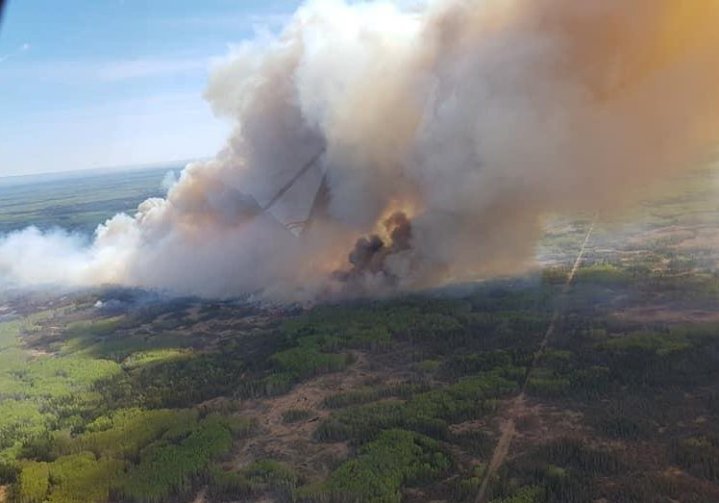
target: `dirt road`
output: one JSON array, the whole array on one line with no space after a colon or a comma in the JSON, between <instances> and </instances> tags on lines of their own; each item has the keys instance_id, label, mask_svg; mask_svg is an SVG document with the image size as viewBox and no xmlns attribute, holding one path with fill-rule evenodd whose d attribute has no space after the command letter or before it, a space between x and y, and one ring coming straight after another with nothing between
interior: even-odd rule
<instances>
[{"instance_id":1,"label":"dirt road","mask_svg":"<svg viewBox=\"0 0 719 503\"><path fill-rule=\"evenodd\" d=\"M494 450L484 478L475 499L475 503L485 503L487 490L490 482L504 462L509 453L512 441L516 434L515 422L524 414L526 399L526 388L536 365L541 358L556 329L557 324L561 314L563 303L562 298L567 295L583 260L586 249L594 229L595 222L592 222L584 239L582 245L560 293L560 301L554 312L538 348L534 355L520 392L510 403L506 413L506 417L500 426L500 437Z\"/></svg>"}]
</instances>

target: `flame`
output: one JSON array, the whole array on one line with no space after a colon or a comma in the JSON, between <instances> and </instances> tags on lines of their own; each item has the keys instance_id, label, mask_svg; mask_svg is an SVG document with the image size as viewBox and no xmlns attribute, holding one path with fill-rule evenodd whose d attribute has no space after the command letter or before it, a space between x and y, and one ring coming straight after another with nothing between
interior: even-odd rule
<instances>
[{"instance_id":1,"label":"flame","mask_svg":"<svg viewBox=\"0 0 719 503\"><path fill-rule=\"evenodd\" d=\"M372 233L377 235L385 242L389 242L392 229L387 223L393 215L400 213L406 216L408 220L412 221L417 215L421 213L421 203L418 199L410 198L392 198L389 202L376 223Z\"/></svg>"}]
</instances>

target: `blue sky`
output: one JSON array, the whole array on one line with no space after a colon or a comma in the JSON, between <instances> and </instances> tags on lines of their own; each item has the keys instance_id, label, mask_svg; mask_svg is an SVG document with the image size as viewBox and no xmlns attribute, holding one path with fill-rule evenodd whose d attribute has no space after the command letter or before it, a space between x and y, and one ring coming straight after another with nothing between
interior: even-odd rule
<instances>
[{"instance_id":1,"label":"blue sky","mask_svg":"<svg viewBox=\"0 0 719 503\"><path fill-rule=\"evenodd\" d=\"M0 176L8 175L151 163L211 156L221 147L230 128L228 123L214 117L201 96L207 81L210 59L227 54L228 47L267 29L276 31L301 2L297 0L76 0L9 0L0 29Z\"/></svg>"}]
</instances>

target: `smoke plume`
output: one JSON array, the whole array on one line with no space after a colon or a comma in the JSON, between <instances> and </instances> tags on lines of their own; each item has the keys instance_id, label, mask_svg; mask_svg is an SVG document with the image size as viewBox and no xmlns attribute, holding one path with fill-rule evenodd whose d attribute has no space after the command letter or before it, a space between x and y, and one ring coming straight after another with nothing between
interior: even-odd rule
<instances>
[{"instance_id":1,"label":"smoke plume","mask_svg":"<svg viewBox=\"0 0 719 503\"><path fill-rule=\"evenodd\" d=\"M636 190L691 166L711 152L719 135L719 3L715 0L445 0L408 10L383 2L346 4L339 0L316 0L300 8L277 39L245 43L234 50L214 71L205 94L216 114L236 119L236 127L224 150L212 161L189 164L164 198L144 201L133 216L118 215L99 227L92 243L58 231L44 235L31 228L0 240L0 279L6 283L123 284L210 296L226 296L254 292L283 299L410 289L519 271L531 262L545 215L611 209L631 201ZM304 165L308 167L294 184L287 185Z\"/></svg>"}]
</instances>

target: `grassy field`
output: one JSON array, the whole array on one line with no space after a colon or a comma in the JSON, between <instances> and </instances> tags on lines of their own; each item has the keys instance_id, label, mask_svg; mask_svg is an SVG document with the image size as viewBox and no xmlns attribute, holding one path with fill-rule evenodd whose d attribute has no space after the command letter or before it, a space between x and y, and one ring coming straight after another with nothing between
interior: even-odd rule
<instances>
[{"instance_id":1,"label":"grassy field","mask_svg":"<svg viewBox=\"0 0 719 503\"><path fill-rule=\"evenodd\" d=\"M719 200L710 189L714 174L704 171L679 181L674 191L641 205L630 220L599 221L572 286L565 288L566 277L590 225L588 218L552 222L538 252L544 264L540 271L520 277L499 279L465 287L378 301L367 300L309 308L283 307L264 308L237 302L163 298L146 292L106 288L55 297L40 293L0 301L0 497L19 502L172 502L179 501L378 502L473 502L486 479L488 503L629 502L716 503L719 499L719 280ZM505 460L497 470L487 470L502 430L511 416L516 430ZM555 324L546 346L539 352L551 321ZM524 388L526 397L519 408L515 399Z\"/></svg>"}]
</instances>

